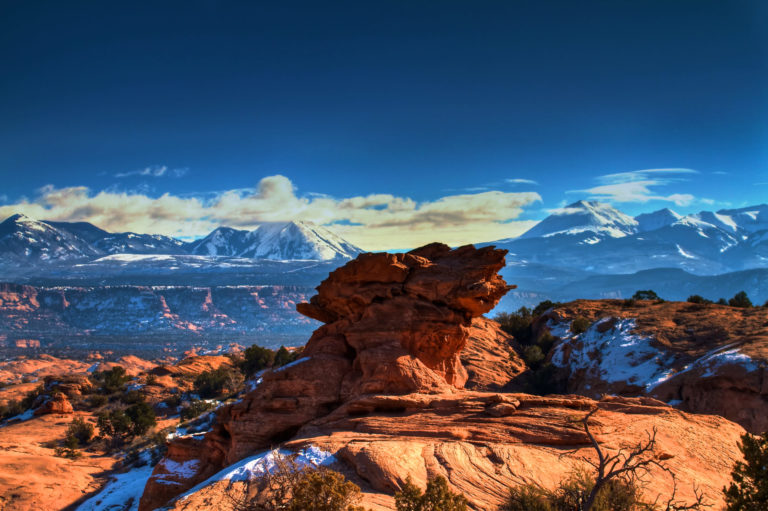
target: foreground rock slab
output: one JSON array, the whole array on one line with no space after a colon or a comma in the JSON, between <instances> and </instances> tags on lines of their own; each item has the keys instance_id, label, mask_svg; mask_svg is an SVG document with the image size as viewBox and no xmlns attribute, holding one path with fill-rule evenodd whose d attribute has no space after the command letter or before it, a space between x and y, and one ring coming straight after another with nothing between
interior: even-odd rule
<instances>
[{"instance_id":1,"label":"foreground rock slab","mask_svg":"<svg viewBox=\"0 0 768 511\"><path fill-rule=\"evenodd\" d=\"M677 475L677 498L693 502L693 487L703 491L716 510L722 504L721 489L729 481L732 464L741 457L736 444L744 429L720 417L688 414L649 398L612 398L596 401L576 396L541 397L522 394L501 394L464 391L438 395L367 396L346 404L328 416L306 425L285 447L295 452L313 445L332 454L338 461L333 467L363 488L363 505L374 510L394 510L393 493L402 487L407 477L423 488L428 479L440 475L446 478L454 490L466 494L473 510L493 510L503 502L512 486L527 483L535 483L551 488L575 469L584 466L581 457L596 458L578 420L594 407L600 408L591 421L591 429L605 448L625 447L647 439L647 433L657 428L658 451L672 456L666 464ZM171 506L174 510L229 509L233 501L225 496L234 489L229 481L211 481ZM647 478L646 497L653 501L659 494L664 498L671 494L673 482L668 473L655 469Z\"/></svg>"}]
</instances>

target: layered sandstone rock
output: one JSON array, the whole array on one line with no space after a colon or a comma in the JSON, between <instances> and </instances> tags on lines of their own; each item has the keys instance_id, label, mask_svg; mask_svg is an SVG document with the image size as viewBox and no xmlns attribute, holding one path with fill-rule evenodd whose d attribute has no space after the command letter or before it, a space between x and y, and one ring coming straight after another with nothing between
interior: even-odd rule
<instances>
[{"instance_id":1,"label":"layered sandstone rock","mask_svg":"<svg viewBox=\"0 0 768 511\"><path fill-rule=\"evenodd\" d=\"M230 357L215 355L196 355L187 357L174 364L163 364L150 369L148 372L157 376L168 376L177 377L182 376L194 378L204 372L218 369L222 367L233 367L233 363Z\"/></svg>"},{"instance_id":2,"label":"layered sandstone rock","mask_svg":"<svg viewBox=\"0 0 768 511\"><path fill-rule=\"evenodd\" d=\"M141 509L151 509L208 477L222 467L258 450L290 439L308 422L327 415L344 403L366 394L449 393L464 386L468 376L458 357L469 336L473 319L491 310L510 287L497 273L504 265L506 251L468 246L453 250L442 244L432 244L405 254L364 254L333 272L318 288L318 294L307 303L297 305L299 312L326 324L315 331L304 349L303 358L286 367L263 374L256 388L239 402L220 411L216 425L202 442L196 438L183 438L171 444L168 459L177 463L195 459L195 475L181 478L167 470L168 464L159 463L142 499Z\"/></svg>"},{"instance_id":3,"label":"layered sandstone rock","mask_svg":"<svg viewBox=\"0 0 768 511\"><path fill-rule=\"evenodd\" d=\"M393 493L401 488L408 476L423 489L428 479L439 475L446 478L453 490L463 492L470 501L470 508L479 511L495 510L506 499L512 486L531 482L552 489L576 467L589 468L580 458L595 459L595 454L578 420L594 407L599 409L590 422L592 431L605 449L610 450L647 440L647 434L657 427L658 452L673 456L665 463L677 476L677 497L681 502L694 502L693 487L699 488L716 508L722 503L721 490L728 482L732 466L740 457L737 442L744 429L720 417L687 414L649 398L608 398L598 401L576 396L540 397L521 394L504 394L463 391L444 394L411 394L399 396L363 396L342 406L326 417L313 421L300 430L284 447L295 453L311 445L330 453L339 461L332 467L360 486L364 493L362 505L375 511L394 510ZM173 503L172 509L188 511L210 509L230 511L233 500L224 495L238 488L229 481L212 481L185 499ZM652 501L660 494L664 502L672 492L674 483L668 472L655 469L646 478L645 496Z\"/></svg>"},{"instance_id":4,"label":"layered sandstone rock","mask_svg":"<svg viewBox=\"0 0 768 511\"><path fill-rule=\"evenodd\" d=\"M497 391L514 389L517 379L527 368L525 363L518 353L518 348L513 338L502 330L497 323L484 317L474 318L467 343L460 355L461 361L468 374L468 379L464 387L473 390L486 390Z\"/></svg>"},{"instance_id":5,"label":"layered sandstone rock","mask_svg":"<svg viewBox=\"0 0 768 511\"><path fill-rule=\"evenodd\" d=\"M89 377L85 374L68 374L54 376L50 375L45 377L44 382L44 388L46 392L50 394L57 393L61 393L70 398L73 398L92 391L94 387Z\"/></svg>"},{"instance_id":6,"label":"layered sandstone rock","mask_svg":"<svg viewBox=\"0 0 768 511\"><path fill-rule=\"evenodd\" d=\"M34 414L36 416L51 414L73 414L74 410L72 405L65 394L57 392L50 396L41 396L42 398L41 402L32 406L35 407Z\"/></svg>"}]
</instances>

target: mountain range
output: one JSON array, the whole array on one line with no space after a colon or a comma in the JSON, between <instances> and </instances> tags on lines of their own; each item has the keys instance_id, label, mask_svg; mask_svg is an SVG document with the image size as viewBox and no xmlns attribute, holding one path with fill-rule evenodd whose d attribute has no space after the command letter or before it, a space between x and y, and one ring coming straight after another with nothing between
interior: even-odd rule
<instances>
[{"instance_id":1,"label":"mountain range","mask_svg":"<svg viewBox=\"0 0 768 511\"><path fill-rule=\"evenodd\" d=\"M499 306L504 309L533 304L544 299L569 300L580 298L620 298L629 296L639 289L653 288L668 299L685 299L693 293L711 298L728 297L743 289L761 303L768 298L768 204L682 216L668 208L632 217L607 204L593 201L579 201L557 210L521 236L489 243L508 250L507 267L501 271L506 280L518 284L518 290L508 294Z\"/></svg>"},{"instance_id":2,"label":"mountain range","mask_svg":"<svg viewBox=\"0 0 768 511\"><path fill-rule=\"evenodd\" d=\"M656 268L679 268L698 275L712 275L727 272L768 266L768 205L757 206L682 216L667 208L632 218L604 202L579 201L556 211L518 238L496 241L491 244L508 249L515 263L536 263L603 274L612 273L629 273Z\"/></svg>"},{"instance_id":3,"label":"mountain range","mask_svg":"<svg viewBox=\"0 0 768 511\"><path fill-rule=\"evenodd\" d=\"M188 255L225 256L251 259L284 260L314 260L325 261L350 259L363 251L322 227L302 221L264 223L251 231L220 227L204 238L193 242L184 242L168 236L130 233L111 233L85 222L70 223L34 220L18 213L0 223L0 255L4 265L30 266L45 263L66 263L92 261L118 254L149 255Z\"/></svg>"},{"instance_id":4,"label":"mountain range","mask_svg":"<svg viewBox=\"0 0 768 511\"><path fill-rule=\"evenodd\" d=\"M607 204L593 201L579 201L554 211L522 236L480 244L508 249L507 266L501 272L508 281L519 286L500 302L501 310L537 303L543 299L562 300L581 298L627 297L636 290L652 287L664 291L667 299L683 299L694 293L713 299L727 297L744 288L759 304L768 298L768 205L682 215L668 208L632 217ZM276 285L315 286L334 268L363 251L326 228L307 222L264 223L249 231L220 226L202 239L188 243L168 236L130 233L111 233L85 222L72 223L34 220L19 214L0 222L0 279L46 286L69 285Z\"/></svg>"}]
</instances>

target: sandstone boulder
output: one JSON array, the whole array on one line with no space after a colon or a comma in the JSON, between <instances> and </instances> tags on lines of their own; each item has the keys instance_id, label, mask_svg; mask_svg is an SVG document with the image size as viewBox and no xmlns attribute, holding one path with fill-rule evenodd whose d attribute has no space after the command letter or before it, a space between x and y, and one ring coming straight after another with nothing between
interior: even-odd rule
<instances>
[{"instance_id":1,"label":"sandstone boulder","mask_svg":"<svg viewBox=\"0 0 768 511\"><path fill-rule=\"evenodd\" d=\"M36 416L51 414L73 414L74 410L72 405L65 394L61 393L55 393L50 396L44 396L41 403L35 407L34 414Z\"/></svg>"}]
</instances>

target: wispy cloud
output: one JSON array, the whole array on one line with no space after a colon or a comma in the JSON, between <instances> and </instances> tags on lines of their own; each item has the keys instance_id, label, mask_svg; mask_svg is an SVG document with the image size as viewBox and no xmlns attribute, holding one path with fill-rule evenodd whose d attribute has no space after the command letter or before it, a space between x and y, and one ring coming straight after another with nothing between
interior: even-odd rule
<instances>
[{"instance_id":1,"label":"wispy cloud","mask_svg":"<svg viewBox=\"0 0 768 511\"><path fill-rule=\"evenodd\" d=\"M540 184L537 181L529 179L517 178L511 178L504 180L508 183L513 184L525 184L536 185Z\"/></svg>"},{"instance_id":2,"label":"wispy cloud","mask_svg":"<svg viewBox=\"0 0 768 511\"><path fill-rule=\"evenodd\" d=\"M684 168L659 168L657 169L645 169L626 172L608 174L597 177L598 181L607 184L615 184L640 181L647 181L651 180L660 184L665 184L675 180L680 180L679 175L700 174L696 170Z\"/></svg>"},{"instance_id":3,"label":"wispy cloud","mask_svg":"<svg viewBox=\"0 0 768 511\"><path fill-rule=\"evenodd\" d=\"M687 206L697 199L690 193L673 193L666 195L660 193L654 189L683 181L695 174L700 174L696 170L684 168L660 168L658 169L647 169L602 175L596 178L599 185L590 188L579 190L571 190L565 193L576 194L587 194L590 199L621 203L636 202L642 203L654 200L671 202L679 206Z\"/></svg>"},{"instance_id":4,"label":"wispy cloud","mask_svg":"<svg viewBox=\"0 0 768 511\"><path fill-rule=\"evenodd\" d=\"M165 165L155 165L136 170L114 174L114 177L119 178L124 178L133 176L150 177L181 177L188 173L189 168L172 168L172 169Z\"/></svg>"},{"instance_id":5,"label":"wispy cloud","mask_svg":"<svg viewBox=\"0 0 768 511\"><path fill-rule=\"evenodd\" d=\"M220 225L247 229L268 221L308 220L323 225L333 225L334 230L352 242L368 250L379 250L419 246L432 241L440 241L453 245L493 240L521 234L537 222L517 220L525 207L542 200L538 193L530 192L517 193L494 191L449 195L430 201L417 202L407 197L384 194L336 198L318 194L298 195L292 181L281 174L262 178L255 189L228 190L209 197L163 195L155 198L139 192L100 191L94 192L86 187L43 187L36 198L0 207L0 218L20 211L34 218L67 221L87 221L109 230L164 234L188 238L204 235Z\"/></svg>"}]
</instances>

